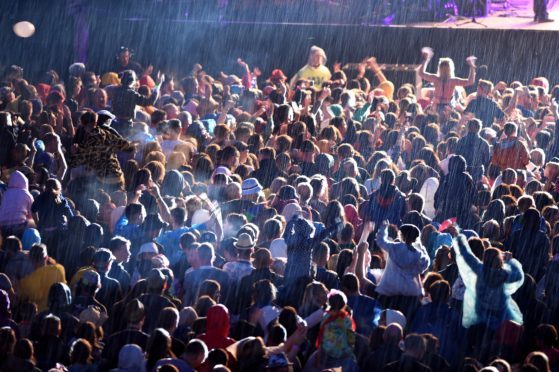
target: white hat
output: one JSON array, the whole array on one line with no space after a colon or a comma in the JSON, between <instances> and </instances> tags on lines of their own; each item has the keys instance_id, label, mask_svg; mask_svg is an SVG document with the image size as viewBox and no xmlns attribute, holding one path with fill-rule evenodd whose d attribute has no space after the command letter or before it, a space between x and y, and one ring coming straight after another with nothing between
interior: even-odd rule
<instances>
[{"instance_id":1,"label":"white hat","mask_svg":"<svg viewBox=\"0 0 559 372\"><path fill-rule=\"evenodd\" d=\"M234 243L235 247L242 250L245 249L250 249L254 248L255 244L255 243L251 235L247 233L242 233L238 238L237 242Z\"/></svg>"},{"instance_id":2,"label":"white hat","mask_svg":"<svg viewBox=\"0 0 559 372\"><path fill-rule=\"evenodd\" d=\"M248 178L248 179L242 181L242 195L251 195L256 194L262 191L264 189L256 178Z\"/></svg>"},{"instance_id":3,"label":"white hat","mask_svg":"<svg viewBox=\"0 0 559 372\"><path fill-rule=\"evenodd\" d=\"M141 245L140 250L138 254L139 255L144 253L148 253L159 254L159 250L156 244L152 242L148 242Z\"/></svg>"}]
</instances>

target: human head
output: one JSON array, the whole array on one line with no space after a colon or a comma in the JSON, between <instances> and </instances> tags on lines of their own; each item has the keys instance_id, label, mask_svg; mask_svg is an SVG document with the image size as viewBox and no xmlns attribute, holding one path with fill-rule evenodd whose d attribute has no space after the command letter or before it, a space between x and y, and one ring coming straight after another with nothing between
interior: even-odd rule
<instances>
[{"instance_id":1,"label":"human head","mask_svg":"<svg viewBox=\"0 0 559 372\"><path fill-rule=\"evenodd\" d=\"M31 248L29 252L29 258L33 265L36 267L44 266L46 264L48 257L47 249L46 245L42 244L36 244L31 247Z\"/></svg>"},{"instance_id":2,"label":"human head","mask_svg":"<svg viewBox=\"0 0 559 372\"><path fill-rule=\"evenodd\" d=\"M441 303L443 304L448 303L450 297L451 291L450 285L447 281L443 280L437 280L428 288L428 292L433 303Z\"/></svg>"},{"instance_id":3,"label":"human head","mask_svg":"<svg viewBox=\"0 0 559 372\"><path fill-rule=\"evenodd\" d=\"M478 82L478 86L477 93L482 96L486 96L490 94L493 90L494 87L492 82L491 82L487 80L480 79Z\"/></svg>"},{"instance_id":4,"label":"human head","mask_svg":"<svg viewBox=\"0 0 559 372\"><path fill-rule=\"evenodd\" d=\"M536 329L535 333L535 337L536 343L539 348L548 348L553 347L556 345L558 338L558 333L555 327L551 324L540 324Z\"/></svg>"},{"instance_id":5,"label":"human head","mask_svg":"<svg viewBox=\"0 0 559 372\"><path fill-rule=\"evenodd\" d=\"M145 365L144 352L138 345L134 344L127 344L122 347L118 355L118 365L119 369L129 371L134 371L145 372Z\"/></svg>"},{"instance_id":6,"label":"human head","mask_svg":"<svg viewBox=\"0 0 559 372\"><path fill-rule=\"evenodd\" d=\"M416 359L420 360L423 356L426 350L426 345L424 337L418 334L413 333L408 335L407 335L404 341L404 354Z\"/></svg>"},{"instance_id":7,"label":"human head","mask_svg":"<svg viewBox=\"0 0 559 372\"><path fill-rule=\"evenodd\" d=\"M318 267L325 267L330 257L330 251L329 246L325 242L321 242L321 243L317 245L313 248L312 257L313 261L317 266Z\"/></svg>"},{"instance_id":8,"label":"human head","mask_svg":"<svg viewBox=\"0 0 559 372\"><path fill-rule=\"evenodd\" d=\"M398 345L399 343L403 338L403 329L401 325L397 323L389 323L391 324L387 325L383 335L383 340L386 344L393 345Z\"/></svg>"},{"instance_id":9,"label":"human head","mask_svg":"<svg viewBox=\"0 0 559 372\"><path fill-rule=\"evenodd\" d=\"M308 64L313 67L318 67L318 66L326 64L327 59L325 51L321 48L317 46L312 46L310 50L309 55Z\"/></svg>"},{"instance_id":10,"label":"human head","mask_svg":"<svg viewBox=\"0 0 559 372\"><path fill-rule=\"evenodd\" d=\"M156 325L157 328L162 328L166 330L172 335L179 325L179 313L177 309L173 307L167 307L163 309L159 314L158 319Z\"/></svg>"},{"instance_id":11,"label":"human head","mask_svg":"<svg viewBox=\"0 0 559 372\"><path fill-rule=\"evenodd\" d=\"M400 234L403 240L406 244L411 244L415 242L419 237L420 236L420 232L418 228L416 226L412 225L405 224L400 227Z\"/></svg>"},{"instance_id":12,"label":"human head","mask_svg":"<svg viewBox=\"0 0 559 372\"><path fill-rule=\"evenodd\" d=\"M117 263L122 263L124 264L128 262L131 255L130 250L131 243L127 239L120 236L114 236L109 243L109 249L114 256Z\"/></svg>"},{"instance_id":13,"label":"human head","mask_svg":"<svg viewBox=\"0 0 559 372\"><path fill-rule=\"evenodd\" d=\"M104 274L108 273L110 271L112 263L115 258L110 250L103 248L98 249L93 258L93 265L97 272Z\"/></svg>"},{"instance_id":14,"label":"human head","mask_svg":"<svg viewBox=\"0 0 559 372\"><path fill-rule=\"evenodd\" d=\"M346 274L341 277L341 289L347 294L345 295L351 296L359 293L359 282L355 274L349 273Z\"/></svg>"},{"instance_id":15,"label":"human head","mask_svg":"<svg viewBox=\"0 0 559 372\"><path fill-rule=\"evenodd\" d=\"M208 350L206 344L202 341L198 339L191 339L186 346L183 355L183 357L190 367L194 369L198 369L202 365L206 359L208 355Z\"/></svg>"},{"instance_id":16,"label":"human head","mask_svg":"<svg viewBox=\"0 0 559 372\"><path fill-rule=\"evenodd\" d=\"M212 265L215 258L214 250L211 244L207 243L202 243L197 249L197 253L200 265L205 266L210 266Z\"/></svg>"},{"instance_id":17,"label":"human head","mask_svg":"<svg viewBox=\"0 0 559 372\"><path fill-rule=\"evenodd\" d=\"M145 318L145 308L142 302L140 302L137 298L130 301L125 307L124 313L124 317L128 324L137 325L142 325Z\"/></svg>"},{"instance_id":18,"label":"human head","mask_svg":"<svg viewBox=\"0 0 559 372\"><path fill-rule=\"evenodd\" d=\"M518 134L517 133L518 128L516 124L512 122L507 122L504 126L504 134L508 137L514 137Z\"/></svg>"},{"instance_id":19,"label":"human head","mask_svg":"<svg viewBox=\"0 0 559 372\"><path fill-rule=\"evenodd\" d=\"M501 251L495 248L489 248L484 251L483 256L483 261L484 267L495 269L499 269L502 268L503 264L503 260L501 255Z\"/></svg>"},{"instance_id":20,"label":"human head","mask_svg":"<svg viewBox=\"0 0 559 372\"><path fill-rule=\"evenodd\" d=\"M147 283L147 288L149 292L162 294L166 286L166 277L160 269L154 268L150 270L146 279Z\"/></svg>"},{"instance_id":21,"label":"human head","mask_svg":"<svg viewBox=\"0 0 559 372\"><path fill-rule=\"evenodd\" d=\"M254 260L253 264L255 268L256 269L260 269L269 268L273 262L271 253L268 249L264 248L259 248L254 254Z\"/></svg>"},{"instance_id":22,"label":"human head","mask_svg":"<svg viewBox=\"0 0 559 372\"><path fill-rule=\"evenodd\" d=\"M525 359L525 363L527 364L531 364L537 367L537 369L541 372L547 372L551 371L550 366L550 364L548 356L544 353L540 351L534 351L527 355Z\"/></svg>"},{"instance_id":23,"label":"human head","mask_svg":"<svg viewBox=\"0 0 559 372\"><path fill-rule=\"evenodd\" d=\"M70 364L87 364L91 363L92 359L92 345L86 340L82 338L79 338L72 343L70 350Z\"/></svg>"},{"instance_id":24,"label":"human head","mask_svg":"<svg viewBox=\"0 0 559 372\"><path fill-rule=\"evenodd\" d=\"M481 121L478 119L471 119L468 123L468 132L477 134L481 131L482 125Z\"/></svg>"},{"instance_id":25,"label":"human head","mask_svg":"<svg viewBox=\"0 0 559 372\"><path fill-rule=\"evenodd\" d=\"M455 69L453 60L449 58L441 58L439 59L438 68L438 73L440 77L445 78L450 78L454 77L454 69Z\"/></svg>"}]
</instances>

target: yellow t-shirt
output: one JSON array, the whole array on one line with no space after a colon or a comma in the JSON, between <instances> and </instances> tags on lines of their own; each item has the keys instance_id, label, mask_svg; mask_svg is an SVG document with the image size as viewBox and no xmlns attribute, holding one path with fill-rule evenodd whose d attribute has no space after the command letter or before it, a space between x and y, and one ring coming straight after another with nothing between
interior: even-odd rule
<instances>
[{"instance_id":1,"label":"yellow t-shirt","mask_svg":"<svg viewBox=\"0 0 559 372\"><path fill-rule=\"evenodd\" d=\"M323 83L331 79L331 74L329 70L326 66L322 65L316 68L310 66L310 65L306 65L297 73L294 83L298 80L304 79L313 81L315 86L320 89Z\"/></svg>"},{"instance_id":2,"label":"yellow t-shirt","mask_svg":"<svg viewBox=\"0 0 559 372\"><path fill-rule=\"evenodd\" d=\"M66 283L64 267L58 264L48 265L37 269L27 276L20 280L20 293L21 297L37 304L39 313L40 312L48 309L48 295L50 287L54 284L59 282Z\"/></svg>"}]
</instances>

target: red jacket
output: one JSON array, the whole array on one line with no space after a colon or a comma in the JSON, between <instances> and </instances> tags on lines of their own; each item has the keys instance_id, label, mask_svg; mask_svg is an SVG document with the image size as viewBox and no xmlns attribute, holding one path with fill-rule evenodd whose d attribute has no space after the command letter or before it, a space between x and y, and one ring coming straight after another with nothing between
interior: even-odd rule
<instances>
[{"instance_id":1,"label":"red jacket","mask_svg":"<svg viewBox=\"0 0 559 372\"><path fill-rule=\"evenodd\" d=\"M502 170L509 168L516 169L525 169L530 160L529 154L525 144L516 137L508 138L501 141L495 145L492 160L492 164L496 165Z\"/></svg>"}]
</instances>

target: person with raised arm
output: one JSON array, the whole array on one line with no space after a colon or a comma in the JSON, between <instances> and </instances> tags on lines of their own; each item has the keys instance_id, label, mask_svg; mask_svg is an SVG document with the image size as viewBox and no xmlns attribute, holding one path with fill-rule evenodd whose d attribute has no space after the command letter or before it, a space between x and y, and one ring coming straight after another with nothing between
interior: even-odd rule
<instances>
[{"instance_id":1,"label":"person with raised arm","mask_svg":"<svg viewBox=\"0 0 559 372\"><path fill-rule=\"evenodd\" d=\"M438 69L437 74L428 73L426 69L434 54L433 50L428 47L422 48L423 61L418 72L419 77L428 82L434 84L434 97L432 103L433 107L439 112L449 105L453 106L453 99L455 88L459 86L466 87L474 84L476 77L476 62L477 58L474 56L467 57L466 61L469 67L469 73L467 79L455 77L455 67L452 58L439 58Z\"/></svg>"}]
</instances>

